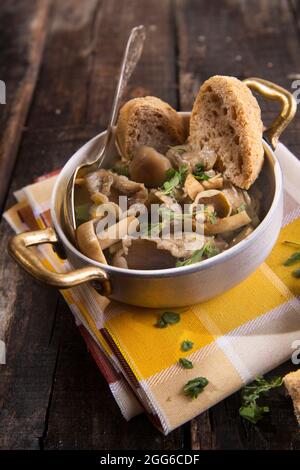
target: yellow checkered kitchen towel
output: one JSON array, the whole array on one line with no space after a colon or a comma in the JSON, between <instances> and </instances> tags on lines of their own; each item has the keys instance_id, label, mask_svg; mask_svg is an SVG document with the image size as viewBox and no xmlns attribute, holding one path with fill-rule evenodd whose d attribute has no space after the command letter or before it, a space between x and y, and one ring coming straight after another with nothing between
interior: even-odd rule
<instances>
[{"instance_id":1,"label":"yellow checkered kitchen towel","mask_svg":"<svg viewBox=\"0 0 300 470\"><path fill-rule=\"evenodd\" d=\"M112 392L125 418L129 419L144 409L154 424L166 434L199 414L234 392L258 375L264 374L289 358L293 351L293 343L300 338L300 280L291 275L292 268L283 267L283 262L294 252L292 247L282 244L283 240L300 241L300 162L280 143L276 152L283 169L285 180L285 210L283 224L279 239L271 254L258 270L242 283L221 296L201 304L178 310L181 314L180 322L163 329L153 327L161 311L134 307L116 303L99 296L89 284L61 292L74 314L77 323L98 366L107 379ZM42 228L50 224L50 195L56 175L23 188L16 193L18 204L3 215L16 233L37 226ZM197 399L192 399L183 394L183 387L190 380L199 376L206 377L210 382ZM42 246L38 248L44 262L59 272L70 269L68 262L63 262L55 255L50 247ZM185 357L193 361L194 369L184 369L178 363L179 357ZM185 339L194 342L193 348L186 352L181 352L181 344Z\"/></svg>"}]
</instances>

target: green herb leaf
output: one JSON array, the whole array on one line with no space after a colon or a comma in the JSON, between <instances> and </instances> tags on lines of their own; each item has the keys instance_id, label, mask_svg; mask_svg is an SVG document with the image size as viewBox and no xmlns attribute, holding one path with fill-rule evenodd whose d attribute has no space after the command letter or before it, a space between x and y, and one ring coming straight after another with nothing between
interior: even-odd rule
<instances>
[{"instance_id":1,"label":"green herb leaf","mask_svg":"<svg viewBox=\"0 0 300 470\"><path fill-rule=\"evenodd\" d=\"M180 320L180 314L175 312L167 311L165 312L162 313L162 314L155 325L156 327L160 328L164 328L170 325L178 323Z\"/></svg>"},{"instance_id":2,"label":"green herb leaf","mask_svg":"<svg viewBox=\"0 0 300 470\"><path fill-rule=\"evenodd\" d=\"M193 367L193 363L189 360L185 358L180 358L179 361L180 364L183 368L188 369L192 369Z\"/></svg>"},{"instance_id":3,"label":"green herb leaf","mask_svg":"<svg viewBox=\"0 0 300 470\"><path fill-rule=\"evenodd\" d=\"M299 261L300 261L300 251L293 253L284 263L283 262L284 266L289 266Z\"/></svg>"},{"instance_id":4,"label":"green herb leaf","mask_svg":"<svg viewBox=\"0 0 300 470\"><path fill-rule=\"evenodd\" d=\"M176 266L176 267L180 267L190 265L200 261L203 260L204 256L208 258L214 256L219 253L219 249L215 247L208 242L200 249L195 251L191 256L191 257L185 259L181 261L177 261Z\"/></svg>"},{"instance_id":5,"label":"green herb leaf","mask_svg":"<svg viewBox=\"0 0 300 470\"><path fill-rule=\"evenodd\" d=\"M203 377L197 377L187 382L187 383L183 388L184 393L194 399L196 399L200 393L202 393L204 389L208 384L209 383L207 378Z\"/></svg>"},{"instance_id":6,"label":"green herb leaf","mask_svg":"<svg viewBox=\"0 0 300 470\"><path fill-rule=\"evenodd\" d=\"M187 170L187 165L184 165L180 167L178 171L171 169L167 170L166 174L167 178L170 178L164 184L162 188L162 192L166 195L168 195L172 193L177 187L183 185L185 178Z\"/></svg>"},{"instance_id":7,"label":"green herb leaf","mask_svg":"<svg viewBox=\"0 0 300 470\"><path fill-rule=\"evenodd\" d=\"M265 414L269 412L269 407L267 406L258 406L258 405L254 403L247 406L241 406L239 410L239 413L241 417L249 421L253 424L257 424L257 422L263 418Z\"/></svg>"},{"instance_id":8,"label":"green herb leaf","mask_svg":"<svg viewBox=\"0 0 300 470\"><path fill-rule=\"evenodd\" d=\"M293 271L292 274L295 278L300 278L300 269L297 269Z\"/></svg>"},{"instance_id":9,"label":"green herb leaf","mask_svg":"<svg viewBox=\"0 0 300 470\"><path fill-rule=\"evenodd\" d=\"M205 173L204 169L204 165L200 163L199 163L197 164L196 164L193 172L193 176L198 180L203 181L207 180L211 177L206 173Z\"/></svg>"},{"instance_id":10,"label":"green herb leaf","mask_svg":"<svg viewBox=\"0 0 300 470\"><path fill-rule=\"evenodd\" d=\"M188 340L184 340L181 344L181 350L185 352L188 351L193 348L194 343L192 341Z\"/></svg>"},{"instance_id":11,"label":"green herb leaf","mask_svg":"<svg viewBox=\"0 0 300 470\"><path fill-rule=\"evenodd\" d=\"M262 377L257 377L253 383L253 384L244 387L241 394L242 398L242 405L239 410L240 416L254 424L255 424L261 419L262 419L265 413L269 412L269 408L266 406L262 406L257 403L257 401L262 395L266 395L270 390L282 386L282 377L276 377L269 381L268 381Z\"/></svg>"}]
</instances>

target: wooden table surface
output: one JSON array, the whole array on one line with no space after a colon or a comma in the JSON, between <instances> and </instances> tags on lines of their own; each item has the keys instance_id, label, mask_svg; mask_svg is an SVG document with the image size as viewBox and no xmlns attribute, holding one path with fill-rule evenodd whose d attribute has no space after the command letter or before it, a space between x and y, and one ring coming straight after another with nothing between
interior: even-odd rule
<instances>
[{"instance_id":1,"label":"wooden table surface","mask_svg":"<svg viewBox=\"0 0 300 470\"><path fill-rule=\"evenodd\" d=\"M200 84L213 74L235 75L240 79L251 76L264 77L290 89L293 80L300 77L299 49L300 45L300 13L292 0L239 0L126 0L30 0L24 1L2 0L0 12L0 79L5 81L7 89L7 105L0 105L1 142L0 147L0 205L2 211L13 203L13 191L31 182L35 177L61 167L76 149L106 126L124 43L132 26L143 23L147 26L147 40L141 61L127 89L126 99L149 94L158 96L180 110L190 110ZM9 259L6 248L11 231L3 220L0 229L0 337L7 343L7 364L0 367L0 448L5 449L300 449L300 434L293 414L290 400L280 391L274 392L270 400L271 414L259 426L252 426L238 417L241 396L237 393L165 437L152 427L145 416L140 416L127 423L122 417L108 387L87 351L66 304L56 291L36 283ZM298 116L283 137L283 141L300 156L300 120ZM293 369L290 361L271 373L281 375ZM274 107L262 105L266 122L274 115Z\"/></svg>"}]
</instances>

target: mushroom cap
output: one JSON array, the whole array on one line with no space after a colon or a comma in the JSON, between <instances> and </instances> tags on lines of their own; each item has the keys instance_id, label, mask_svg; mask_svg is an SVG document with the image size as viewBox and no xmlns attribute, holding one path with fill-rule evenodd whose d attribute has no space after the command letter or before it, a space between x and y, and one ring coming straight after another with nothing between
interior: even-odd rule
<instances>
[{"instance_id":1,"label":"mushroom cap","mask_svg":"<svg viewBox=\"0 0 300 470\"><path fill-rule=\"evenodd\" d=\"M158 187L162 185L166 179L166 171L172 167L170 161L163 155L155 150L154 148L146 146L140 146L135 150L134 155L129 168L130 174L132 179L137 182L144 183L148 187Z\"/></svg>"}]
</instances>

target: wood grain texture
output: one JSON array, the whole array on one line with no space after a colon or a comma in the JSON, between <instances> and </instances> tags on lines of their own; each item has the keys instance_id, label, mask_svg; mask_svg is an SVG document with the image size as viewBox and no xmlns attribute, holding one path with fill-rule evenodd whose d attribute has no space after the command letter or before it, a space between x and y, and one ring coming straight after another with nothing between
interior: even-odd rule
<instances>
[{"instance_id":1,"label":"wood grain texture","mask_svg":"<svg viewBox=\"0 0 300 470\"><path fill-rule=\"evenodd\" d=\"M51 16L45 1L21 2L6 0L6 6L0 13L2 43L10 45L0 60L0 78L14 85L9 90L9 101L0 117L3 133L13 128L15 138L2 143L13 159L0 162L6 208L13 203L12 192L42 174L61 167L76 149L106 126L124 44L133 25L144 23L147 29L147 40L141 61L128 86L125 99L146 94L157 95L177 108L190 109L201 82L213 74L232 74L242 78L252 75L264 77L289 88L298 70L299 26L299 10L297 2L284 0L265 1L219 0L129 0L122 2L115 0L52 0ZM273 393L268 401L273 413L263 423L254 427L239 418L240 394L235 394L189 423L164 438L142 415L127 423L123 418L106 384L88 353L67 306L56 291L35 283L10 260L5 249L11 232L3 221L0 227L0 338L7 341L7 364L0 367L0 448L5 449L211 449L299 449L299 435L289 399L280 390ZM300 153L299 117L285 134L284 140L293 151ZM21 107L14 108L17 87L24 91ZM271 373L280 375L292 369L291 363L287 363ZM265 117L269 120L274 114L274 107L264 104Z\"/></svg>"},{"instance_id":2,"label":"wood grain texture","mask_svg":"<svg viewBox=\"0 0 300 470\"><path fill-rule=\"evenodd\" d=\"M6 267L1 274L10 279L9 296L3 306L3 315L6 319L8 355L7 359L12 367L5 377L0 395L4 397L3 407L0 406L0 419L5 416L0 434L4 436L4 425L7 431L0 444L1 448L83 449L144 448L164 449L182 448L184 444L184 427L165 438L150 424L145 416L141 416L128 423L123 419L106 383L99 373L84 345L66 305L60 301L58 307L51 301L45 314L45 303L47 298L53 296L53 292L36 285L7 258L5 248L10 231L7 226L2 224L2 232L0 264ZM6 205L12 204L12 192L40 175L61 167L77 148L105 127L124 45L131 27L141 22L145 13L149 42L144 51L142 60L147 73L137 69L127 90L127 97L145 93L161 95L176 107L176 89L171 2L152 2L153 11L149 4L148 10L137 0L128 2L126 8L116 1L71 1L67 0L63 2L54 1L43 58L43 63L19 152ZM51 344L51 350L43 355L43 366L38 364L38 354L33 358L25 354L22 359L17 353L18 348L30 348L30 341L26 335L23 340L16 325L18 316L22 315L33 325L37 335L41 309L43 313L39 350L44 345L43 329L52 331L56 342ZM156 63L162 33L165 40L161 48L159 67ZM10 387L16 387L16 393L6 405ZM24 386L28 374L27 367L31 370L30 382L31 388ZM13 410L19 409L22 395L25 404L22 414ZM30 291L27 303L23 304L24 288ZM19 281L15 290L13 278L16 274ZM41 384L40 397L36 398L39 383ZM11 359L16 349L15 362ZM170 58L163 64L165 55ZM20 373L20 363L24 372ZM29 398L34 391L34 399Z\"/></svg>"},{"instance_id":3,"label":"wood grain texture","mask_svg":"<svg viewBox=\"0 0 300 470\"><path fill-rule=\"evenodd\" d=\"M4 50L0 60L0 76L6 85L6 105L1 105L0 130L1 128L0 155L0 212L3 207L18 149L23 129L31 102L37 79L42 57L43 49L47 31L47 21L49 17L50 4L48 0L35 1L31 2L5 2L1 7L0 17L1 29L1 43Z\"/></svg>"},{"instance_id":4,"label":"wood grain texture","mask_svg":"<svg viewBox=\"0 0 300 470\"><path fill-rule=\"evenodd\" d=\"M183 110L191 109L192 103L201 83L209 77L216 74L233 75L241 79L253 76L261 77L274 82L292 91L291 85L294 79L295 73L299 72L299 37L294 15L287 0L276 0L268 1L254 0L245 3L241 0L212 0L208 2L204 0L176 0L177 31L180 71L179 75L180 105ZM299 140L300 118L298 113L291 126L287 129L282 137L282 141L288 144L293 153L300 154L300 144ZM265 123L269 123L278 107L273 103L266 103L260 99Z\"/></svg>"},{"instance_id":5,"label":"wood grain texture","mask_svg":"<svg viewBox=\"0 0 300 470\"><path fill-rule=\"evenodd\" d=\"M233 75L241 79L252 76L262 77L290 89L294 74L298 70L299 38L294 13L288 1L278 1L266 2L255 0L246 3L239 0L218 1L192 0L176 0L176 27L178 42L179 66L179 97L181 109L190 110L201 83L209 77L216 74ZM191 422L191 448L196 449L280 449L299 448L299 436L289 400L281 393L274 393L268 401L272 410L271 416L258 426L254 426L239 419L240 394L238 393L225 400ZM296 154L300 152L300 141L299 132L300 120L298 115L283 136L283 140ZM260 101L262 107L264 119L268 122L275 116L276 108L267 103ZM288 363L271 373L281 375L292 369L292 365Z\"/></svg>"}]
</instances>

